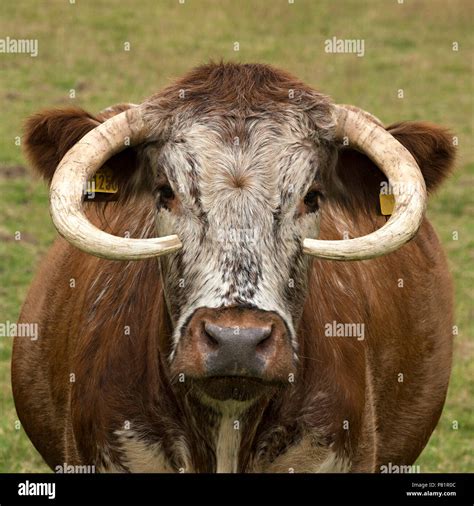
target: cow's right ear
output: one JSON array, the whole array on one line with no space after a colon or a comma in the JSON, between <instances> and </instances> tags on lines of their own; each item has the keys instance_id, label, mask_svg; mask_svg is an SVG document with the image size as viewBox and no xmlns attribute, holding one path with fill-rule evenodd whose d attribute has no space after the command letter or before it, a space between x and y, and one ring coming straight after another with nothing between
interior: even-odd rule
<instances>
[{"instance_id":1,"label":"cow's right ear","mask_svg":"<svg viewBox=\"0 0 474 506\"><path fill-rule=\"evenodd\" d=\"M87 133L101 123L98 119L80 108L44 110L28 118L24 127L24 147L26 155L35 170L49 183L52 178L56 168L63 157L71 147Z\"/></svg>"},{"instance_id":2,"label":"cow's right ear","mask_svg":"<svg viewBox=\"0 0 474 506\"><path fill-rule=\"evenodd\" d=\"M109 118L129 108L132 104L121 104L109 108L94 116L79 108L72 108L45 110L30 117L25 123L23 144L26 155L36 172L40 174L49 184L59 163L66 153L87 133ZM137 152L134 148L128 148L110 158L107 162L107 167L111 169L115 180L119 186L119 192L123 197L144 189L136 186L143 180L136 175L139 166Z\"/></svg>"}]
</instances>

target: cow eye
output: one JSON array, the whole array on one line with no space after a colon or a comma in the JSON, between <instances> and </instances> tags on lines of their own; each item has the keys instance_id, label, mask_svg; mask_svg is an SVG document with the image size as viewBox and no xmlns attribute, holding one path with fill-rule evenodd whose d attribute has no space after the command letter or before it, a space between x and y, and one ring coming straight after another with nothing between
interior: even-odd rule
<instances>
[{"instance_id":1,"label":"cow eye","mask_svg":"<svg viewBox=\"0 0 474 506\"><path fill-rule=\"evenodd\" d=\"M320 199L322 195L319 191L315 190L310 190L306 195L304 198L304 203L306 207L306 212L309 213L315 212L319 209L319 205Z\"/></svg>"},{"instance_id":2,"label":"cow eye","mask_svg":"<svg viewBox=\"0 0 474 506\"><path fill-rule=\"evenodd\" d=\"M158 207L162 207L169 208L175 196L174 192L169 184L163 184L157 188L157 197L158 195L157 203Z\"/></svg>"},{"instance_id":3,"label":"cow eye","mask_svg":"<svg viewBox=\"0 0 474 506\"><path fill-rule=\"evenodd\" d=\"M158 189L159 192L162 198L168 200L174 198L174 193L170 185L164 185Z\"/></svg>"}]
</instances>

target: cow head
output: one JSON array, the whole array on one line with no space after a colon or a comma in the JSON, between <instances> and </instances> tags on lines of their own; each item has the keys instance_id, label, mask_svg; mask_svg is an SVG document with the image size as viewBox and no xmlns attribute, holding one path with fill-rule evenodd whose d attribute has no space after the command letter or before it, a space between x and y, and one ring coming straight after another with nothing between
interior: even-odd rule
<instances>
[{"instance_id":1,"label":"cow head","mask_svg":"<svg viewBox=\"0 0 474 506\"><path fill-rule=\"evenodd\" d=\"M413 157L367 113L334 105L326 98L286 73L261 65L226 65L203 66L137 107L125 107L106 114L114 117L101 124L93 117L84 118L73 130L76 142L86 131L93 130L72 148L55 171L51 187L51 213L58 230L68 240L85 251L107 258L124 260L160 256L165 298L173 329L169 365L173 375L191 378L205 398L246 400L257 396L269 386L288 383L296 371L298 358L297 330L306 295L311 255L338 260L366 259L395 250L415 234L423 215L425 191L423 178ZM410 185L411 195L397 195L397 206L391 220L381 229L363 238L338 241L318 241L320 207L334 186L334 169L341 142L369 154L391 181ZM128 174L126 192L146 192L154 196L157 239L129 239L114 237L91 226L81 209L83 183L110 157L125 149L122 154L133 150L133 173ZM45 166L44 141L38 142L45 127L38 118L29 121L27 147L35 164ZM59 161L65 153L65 148L55 150L54 161ZM72 146L72 134L62 144ZM71 129L70 122L61 135Z\"/></svg>"}]
</instances>

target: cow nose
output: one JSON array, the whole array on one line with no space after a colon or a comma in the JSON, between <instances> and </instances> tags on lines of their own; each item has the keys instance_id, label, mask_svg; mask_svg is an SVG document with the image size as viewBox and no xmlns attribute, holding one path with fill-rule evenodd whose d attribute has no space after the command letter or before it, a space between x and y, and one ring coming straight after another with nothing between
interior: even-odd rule
<instances>
[{"instance_id":1,"label":"cow nose","mask_svg":"<svg viewBox=\"0 0 474 506\"><path fill-rule=\"evenodd\" d=\"M272 339L273 329L272 325L255 327L221 326L205 321L203 327L203 337L207 342L208 351L206 363L208 376L259 376L265 367L265 357L272 353L275 346L274 340Z\"/></svg>"},{"instance_id":2,"label":"cow nose","mask_svg":"<svg viewBox=\"0 0 474 506\"><path fill-rule=\"evenodd\" d=\"M258 345L267 339L270 335L272 331L272 327L259 327L241 328L237 326L233 327L222 327L205 321L204 328L206 333L216 345L222 348L228 348L236 352L240 351L246 354L254 352Z\"/></svg>"},{"instance_id":3,"label":"cow nose","mask_svg":"<svg viewBox=\"0 0 474 506\"><path fill-rule=\"evenodd\" d=\"M201 307L195 310L184 329L178 342L171 365L171 373L174 378L184 374L184 378L190 378L207 391L208 396L219 399L235 396L234 388L245 388L241 385L258 385L258 388L276 384L287 385L291 374L295 375L296 369L295 354L287 327L283 318L274 312L249 307L233 306L232 307L214 308ZM188 382L181 382L187 388Z\"/></svg>"}]
</instances>

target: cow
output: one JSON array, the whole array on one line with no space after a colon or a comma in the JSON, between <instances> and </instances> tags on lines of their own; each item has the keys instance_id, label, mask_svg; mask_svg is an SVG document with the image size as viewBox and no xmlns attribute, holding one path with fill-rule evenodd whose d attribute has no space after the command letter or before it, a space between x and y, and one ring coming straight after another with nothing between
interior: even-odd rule
<instances>
[{"instance_id":1,"label":"cow","mask_svg":"<svg viewBox=\"0 0 474 506\"><path fill-rule=\"evenodd\" d=\"M98 472L216 473L251 473L382 472L385 466L411 466L423 450L439 420L448 387L452 354L453 292L445 254L425 214L426 196L436 190L454 165L455 151L450 132L429 122L400 122L385 128L378 118L353 106L339 105L286 72L264 64L211 63L196 68L139 105L118 104L94 116L78 108L48 110L32 116L25 123L24 144L29 162L50 185L50 212L60 234L42 262L21 310L19 323L38 323L38 339L15 338L12 362L12 386L18 417L35 447L52 470L59 466L90 466ZM112 172L118 191L111 200L89 199L83 187L104 166ZM388 186L396 203L388 214L381 214L380 193Z\"/></svg>"}]
</instances>

